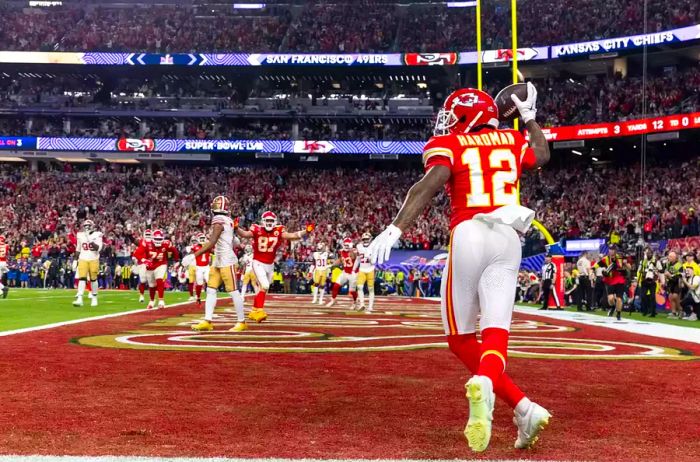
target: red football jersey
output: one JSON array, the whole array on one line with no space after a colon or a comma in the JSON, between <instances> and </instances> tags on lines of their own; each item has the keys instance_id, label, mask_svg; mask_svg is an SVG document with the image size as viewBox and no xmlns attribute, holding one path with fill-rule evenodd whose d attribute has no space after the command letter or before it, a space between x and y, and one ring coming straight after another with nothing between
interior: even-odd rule
<instances>
[{"instance_id":1,"label":"red football jersey","mask_svg":"<svg viewBox=\"0 0 700 462\"><path fill-rule=\"evenodd\" d=\"M206 252L195 258L196 262L196 266L202 267L209 266L210 262L211 252ZM191 251L193 253L195 253L202 248L202 244L196 244L192 246Z\"/></svg>"},{"instance_id":2,"label":"red football jersey","mask_svg":"<svg viewBox=\"0 0 700 462\"><path fill-rule=\"evenodd\" d=\"M156 247L153 242L145 242L143 246L139 246L134 253L134 256L140 264L145 261L148 261L147 269L151 270L163 265L167 265L169 257L170 258L177 260L179 259L179 253L175 247L170 242L170 241L165 240L160 247Z\"/></svg>"},{"instance_id":3,"label":"red football jersey","mask_svg":"<svg viewBox=\"0 0 700 462\"><path fill-rule=\"evenodd\" d=\"M250 230L253 234L253 258L261 263L270 264L274 263L277 250L281 247L283 240L282 235L285 231L285 227L281 225L275 226L272 231L268 231L262 226L258 224L252 224Z\"/></svg>"},{"instance_id":4,"label":"red football jersey","mask_svg":"<svg viewBox=\"0 0 700 462\"><path fill-rule=\"evenodd\" d=\"M0 244L0 262L7 262L8 252L9 254L9 245L7 244Z\"/></svg>"},{"instance_id":5,"label":"red football jersey","mask_svg":"<svg viewBox=\"0 0 700 462\"><path fill-rule=\"evenodd\" d=\"M458 135L454 134L432 137L424 147L423 160L426 172L434 166L441 165L450 168L452 174L447 186L447 191L451 201L451 228L464 221L469 220L476 214L491 212L505 205L516 205L520 203L519 180L523 169L532 169L537 165L534 151L520 133L514 130L499 130L488 128L475 133Z\"/></svg>"},{"instance_id":6,"label":"red football jersey","mask_svg":"<svg viewBox=\"0 0 700 462\"><path fill-rule=\"evenodd\" d=\"M356 256L356 254L351 250L340 250L340 258L343 266L343 270L345 273L352 274L353 272Z\"/></svg>"}]
</instances>

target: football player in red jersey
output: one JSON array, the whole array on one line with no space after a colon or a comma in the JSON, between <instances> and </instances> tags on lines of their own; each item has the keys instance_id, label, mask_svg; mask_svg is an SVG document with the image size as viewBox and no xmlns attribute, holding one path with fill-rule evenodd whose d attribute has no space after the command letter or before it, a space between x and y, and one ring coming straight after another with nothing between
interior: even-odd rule
<instances>
[{"instance_id":1,"label":"football player in red jersey","mask_svg":"<svg viewBox=\"0 0 700 462\"><path fill-rule=\"evenodd\" d=\"M272 280L273 266L277 251L281 247L285 240L299 240L315 229L314 223L308 223L304 229L293 233L287 232L285 226L277 224L277 217L273 212L267 211L262 214L261 224L253 224L248 231L236 227L237 235L243 238L251 238L253 242L253 259L252 268L260 288L254 299L252 310L249 314L249 318L257 322L261 322L267 318L264 308L264 301Z\"/></svg>"},{"instance_id":2,"label":"football player in red jersey","mask_svg":"<svg viewBox=\"0 0 700 462\"><path fill-rule=\"evenodd\" d=\"M145 288L147 283L146 274L146 266L137 262L137 266L139 281L139 294L140 292L139 302L142 303L146 300L144 298ZM152 229L146 229L142 237L139 241L137 248L141 247L145 247L148 243L152 241ZM135 253L131 256L137 261Z\"/></svg>"},{"instance_id":3,"label":"football player in red jersey","mask_svg":"<svg viewBox=\"0 0 700 462\"><path fill-rule=\"evenodd\" d=\"M7 258L9 254L9 246L6 242L5 237L0 235L0 291L2 294L2 298L7 298L7 296L9 289L4 285L3 280L7 272L9 272Z\"/></svg>"},{"instance_id":4,"label":"football player in red jersey","mask_svg":"<svg viewBox=\"0 0 700 462\"><path fill-rule=\"evenodd\" d=\"M495 393L513 407L518 431L515 448L527 448L536 442L539 433L548 423L550 415L544 408L530 401L504 372L507 356L508 339L521 254L521 248L517 231L524 232L529 228L535 212L519 205L519 179L523 169L531 169L544 165L550 157L547 141L536 121L536 89L528 82L526 101L521 101L514 94L512 99L530 136L530 146L516 130L499 130L498 109L490 95L476 89L460 89L450 95L438 115L435 134L426 145L423 156L426 173L422 179L411 187L395 221L371 243L372 260L382 263L388 259L391 249L404 231L418 218L437 192L446 184L451 202L451 237L449 257L442 280L441 297L442 318L450 349L475 375L465 384L470 411L465 433L471 449L478 452L486 449L490 440ZM476 336L476 322L480 313L481 345Z\"/></svg>"},{"instance_id":5,"label":"football player in red jersey","mask_svg":"<svg viewBox=\"0 0 700 462\"><path fill-rule=\"evenodd\" d=\"M205 283L209 280L209 275L212 251L208 250L198 256L195 256L195 284L196 300L199 305L201 302L201 293ZM197 243L192 248L192 252L195 253L200 250L207 241L207 236L203 233L197 233Z\"/></svg>"},{"instance_id":6,"label":"football player in red jersey","mask_svg":"<svg viewBox=\"0 0 700 462\"><path fill-rule=\"evenodd\" d=\"M143 245L138 247L134 253L134 256L137 260L138 264L143 264L146 268L146 278L148 282L150 298L147 308L150 309L154 308L156 291L158 294L158 308L165 308L164 297L164 279L167 273L167 267L169 259L179 260L179 253L175 247L168 241L164 239L164 233L160 230L155 230L152 234L152 240L149 242L142 242Z\"/></svg>"},{"instance_id":7,"label":"football player in red jersey","mask_svg":"<svg viewBox=\"0 0 700 462\"><path fill-rule=\"evenodd\" d=\"M355 269L355 264L357 257L357 253L353 246L353 241L349 237L343 240L342 248L339 253L339 257L336 261L336 266L342 266L342 271L333 285L331 291L331 299L326 305L326 307L331 307L335 304L337 296L343 285L348 284L348 289L353 301L352 309L356 308L357 299L358 295L357 290L357 273Z\"/></svg>"}]
</instances>

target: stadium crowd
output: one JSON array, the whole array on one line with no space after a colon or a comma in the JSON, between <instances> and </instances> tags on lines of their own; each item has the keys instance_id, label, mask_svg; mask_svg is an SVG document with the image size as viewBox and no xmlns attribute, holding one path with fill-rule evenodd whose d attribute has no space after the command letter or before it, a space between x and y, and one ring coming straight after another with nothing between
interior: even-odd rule
<instances>
[{"instance_id":1,"label":"stadium crowd","mask_svg":"<svg viewBox=\"0 0 700 462\"><path fill-rule=\"evenodd\" d=\"M475 46L474 9L447 8L443 5L414 5L407 8L389 3L364 0L350 4L308 1L296 15L291 9L275 6L245 16L227 12L208 13L197 5L168 6L160 5L156 8L125 6L70 5L46 10L7 8L0 10L4 24L0 31L0 49L7 50L85 51L218 52L226 51L273 52L288 50L329 52L432 51L472 50ZM528 0L519 2L520 42L526 46L583 41L637 34L644 30L643 15L644 3L648 4L647 30L653 32L700 23L700 9L694 0L633 2L622 0ZM493 48L507 47L510 42L510 8L501 2L484 2L483 22L486 46Z\"/></svg>"}]
</instances>

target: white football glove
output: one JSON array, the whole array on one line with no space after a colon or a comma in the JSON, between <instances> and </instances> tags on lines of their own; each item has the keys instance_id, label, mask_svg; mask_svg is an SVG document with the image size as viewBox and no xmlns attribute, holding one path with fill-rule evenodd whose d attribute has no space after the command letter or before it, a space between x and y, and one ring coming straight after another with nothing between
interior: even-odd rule
<instances>
[{"instance_id":1,"label":"white football glove","mask_svg":"<svg viewBox=\"0 0 700 462\"><path fill-rule=\"evenodd\" d=\"M531 82L527 82L527 97L525 101L521 101L515 94L511 95L511 98L520 113L520 117L524 124L528 123L530 121L535 119L537 111L536 106L537 92L534 86Z\"/></svg>"},{"instance_id":2,"label":"white football glove","mask_svg":"<svg viewBox=\"0 0 700 462\"><path fill-rule=\"evenodd\" d=\"M392 224L390 225L380 234L373 240L369 247L371 260L372 264L381 264L388 260L391 252L391 250L401 236L402 232L399 228Z\"/></svg>"}]
</instances>

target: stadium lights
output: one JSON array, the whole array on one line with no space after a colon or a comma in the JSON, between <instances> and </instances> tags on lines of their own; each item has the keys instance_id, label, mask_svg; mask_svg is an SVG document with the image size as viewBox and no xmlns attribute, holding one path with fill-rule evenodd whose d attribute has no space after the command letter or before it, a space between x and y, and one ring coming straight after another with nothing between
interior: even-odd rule
<instances>
[{"instance_id":1,"label":"stadium lights","mask_svg":"<svg viewBox=\"0 0 700 462\"><path fill-rule=\"evenodd\" d=\"M448 1L447 3L447 7L450 8L457 8L474 7L477 5L477 1Z\"/></svg>"},{"instance_id":2,"label":"stadium lights","mask_svg":"<svg viewBox=\"0 0 700 462\"><path fill-rule=\"evenodd\" d=\"M26 159L18 157L12 157L0 156L0 161L5 162L26 162Z\"/></svg>"},{"instance_id":3,"label":"stadium lights","mask_svg":"<svg viewBox=\"0 0 700 462\"><path fill-rule=\"evenodd\" d=\"M598 160L598 158L594 157L592 157L592 160L597 162Z\"/></svg>"},{"instance_id":4,"label":"stadium lights","mask_svg":"<svg viewBox=\"0 0 700 462\"><path fill-rule=\"evenodd\" d=\"M610 147L609 150L610 151L612 152L614 150L613 147Z\"/></svg>"},{"instance_id":5,"label":"stadium lights","mask_svg":"<svg viewBox=\"0 0 700 462\"><path fill-rule=\"evenodd\" d=\"M572 153L578 155L578 156L582 156L583 155L580 151L574 150L572 150Z\"/></svg>"},{"instance_id":6,"label":"stadium lights","mask_svg":"<svg viewBox=\"0 0 700 462\"><path fill-rule=\"evenodd\" d=\"M262 9L266 7L266 3L234 3L233 6L234 9Z\"/></svg>"},{"instance_id":7,"label":"stadium lights","mask_svg":"<svg viewBox=\"0 0 700 462\"><path fill-rule=\"evenodd\" d=\"M131 158L117 159L112 159L106 158L105 161L109 163L118 164L139 164L140 162L139 160Z\"/></svg>"}]
</instances>

